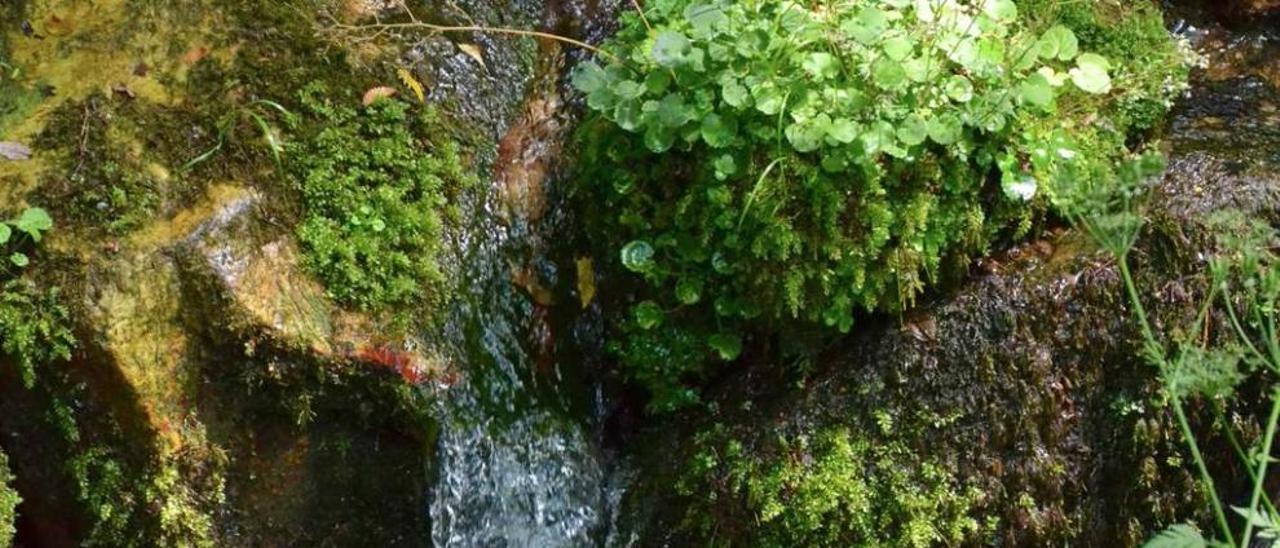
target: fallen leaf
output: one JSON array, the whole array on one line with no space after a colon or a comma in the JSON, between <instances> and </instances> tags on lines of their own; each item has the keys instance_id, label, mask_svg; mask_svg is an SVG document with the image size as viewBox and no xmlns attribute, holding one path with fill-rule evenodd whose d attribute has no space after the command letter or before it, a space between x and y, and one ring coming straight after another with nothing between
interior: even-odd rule
<instances>
[{"instance_id":1,"label":"fallen leaf","mask_svg":"<svg viewBox=\"0 0 1280 548\"><path fill-rule=\"evenodd\" d=\"M371 88L365 92L362 101L363 105L368 106L377 100L383 98L389 98L395 95L398 92L393 88L385 86L380 86Z\"/></svg>"},{"instance_id":2,"label":"fallen leaf","mask_svg":"<svg viewBox=\"0 0 1280 548\"><path fill-rule=\"evenodd\" d=\"M11 161L28 160L32 154L32 150L28 147L20 143L3 141L5 142L0 142L0 158L4 158Z\"/></svg>"},{"instance_id":3,"label":"fallen leaf","mask_svg":"<svg viewBox=\"0 0 1280 548\"><path fill-rule=\"evenodd\" d=\"M207 56L210 52L208 48L203 46L199 46L188 51L182 58L183 63L187 65L193 65Z\"/></svg>"},{"instance_id":4,"label":"fallen leaf","mask_svg":"<svg viewBox=\"0 0 1280 548\"><path fill-rule=\"evenodd\" d=\"M577 278L577 287L582 307L587 308L592 301L596 293L595 277L592 259L588 258L580 258L576 260Z\"/></svg>"},{"instance_id":5,"label":"fallen leaf","mask_svg":"<svg viewBox=\"0 0 1280 548\"><path fill-rule=\"evenodd\" d=\"M487 69L480 47L474 44L458 43L457 46L460 50L478 62L483 67Z\"/></svg>"},{"instance_id":6,"label":"fallen leaf","mask_svg":"<svg viewBox=\"0 0 1280 548\"><path fill-rule=\"evenodd\" d=\"M136 98L136 93L127 86L123 84L119 84L112 86L111 90L115 93L129 99L133 99Z\"/></svg>"}]
</instances>

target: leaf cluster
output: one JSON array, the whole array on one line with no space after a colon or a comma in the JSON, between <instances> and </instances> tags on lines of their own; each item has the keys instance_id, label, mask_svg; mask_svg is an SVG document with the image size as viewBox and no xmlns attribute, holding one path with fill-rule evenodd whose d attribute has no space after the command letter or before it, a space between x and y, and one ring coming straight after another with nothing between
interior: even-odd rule
<instances>
[{"instance_id":1,"label":"leaf cluster","mask_svg":"<svg viewBox=\"0 0 1280 548\"><path fill-rule=\"evenodd\" d=\"M902 311L925 289L965 265L997 238L1025 230L1060 163L1081 153L1069 124L1059 124L1059 103L1076 96L1106 96L1112 92L1111 62L1081 48L1073 30L1059 24L1034 32L1025 25L1013 0L855 0L815 5L780 0L718 1L665 0L646 3L643 16L631 13L607 48L618 60L580 65L571 79L599 119L584 130L581 180L600 233L610 234L621 264L646 282L614 345L633 378L644 378L663 406L689 400L687 391L667 391L705 374L707 358L736 359L751 329L772 332L789 325L824 326L847 332L859 311Z\"/></svg>"}]
</instances>

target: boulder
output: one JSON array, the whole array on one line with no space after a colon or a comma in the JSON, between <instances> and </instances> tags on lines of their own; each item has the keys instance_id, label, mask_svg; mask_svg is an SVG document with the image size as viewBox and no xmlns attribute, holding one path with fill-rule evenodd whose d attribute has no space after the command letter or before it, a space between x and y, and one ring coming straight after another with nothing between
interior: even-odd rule
<instances>
[{"instance_id":1,"label":"boulder","mask_svg":"<svg viewBox=\"0 0 1280 548\"><path fill-rule=\"evenodd\" d=\"M965 530L971 543L1007 545L1137 545L1168 524L1207 519L1208 512L1172 413L1160 403L1157 372L1141 358L1141 340L1115 262L1076 230L1062 229L979 262L966 282L901 318L870 319L818 358L807 376L773 362L755 363L716 389L710 418L662 423L632 443L640 450L638 484L624 502L629 529L645 545L682 545L713 537L721 544L750 544L782 511L815 512L803 519L830 519L841 514L820 504L849 486L771 487L758 479L769 471L823 473L822 437L837 431L863 460L849 464L861 479L915 477L917 491L933 501L939 484L962 509L950 524ZM1274 224L1280 221L1280 144L1270 123L1280 85L1267 77L1280 67L1277 47L1264 38L1245 36L1219 56L1236 61L1229 70L1203 72L1172 125L1168 174L1153 190L1145 212L1147 226L1130 258L1142 297L1160 335L1171 336L1197 314L1207 284L1203 251L1213 244L1206 218L1228 208ZM1220 432L1212 402L1192 402L1189 411L1223 497L1239 497L1249 488L1229 443ZM1249 444L1266 394L1246 383L1239 399L1223 410ZM868 504L883 515L906 507L910 489L899 485L894 496L874 491ZM882 524L884 538L900 538L902 523ZM783 508L758 506L772 492ZM1222 326L1219 317L1202 336L1216 336Z\"/></svg>"}]
</instances>

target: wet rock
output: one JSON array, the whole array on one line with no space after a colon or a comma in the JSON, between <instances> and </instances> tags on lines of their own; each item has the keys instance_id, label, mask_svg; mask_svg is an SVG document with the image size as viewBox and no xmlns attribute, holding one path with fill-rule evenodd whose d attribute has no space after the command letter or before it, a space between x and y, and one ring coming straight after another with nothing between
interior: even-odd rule
<instances>
[{"instance_id":1,"label":"wet rock","mask_svg":"<svg viewBox=\"0 0 1280 548\"><path fill-rule=\"evenodd\" d=\"M757 363L717 389L709 419L663 424L641 439L639 485L629 493L626 508L642 545L681 545L703 539L689 525L693 519L715 524L716 542L749 544L761 520L732 463L809 462L804 442L832 429L844 429L873 446L904 444L913 450L900 467L928 463L957 478L956 489L975 488L983 494L972 514L990 525L973 535L975 545L1137 545L1168 524L1207 517L1172 414L1159 403L1157 373L1140 358L1141 344L1114 262L1076 231L1065 230L983 260L963 286L902 318L865 321L853 335L813 361L816 372L801 378L775 363ZM1206 218L1229 208L1275 224L1280 218L1280 147L1269 105L1278 89L1267 77L1280 61L1265 34L1237 36L1220 55L1240 61L1230 69L1204 71L1172 124L1170 169L1153 192L1145 214L1149 223L1130 259L1156 330L1165 336L1197 314L1205 286L1204 252L1211 244ZM1249 488L1207 402L1197 402L1189 411L1223 497L1238 497ZM1240 400L1224 410L1250 437L1263 395L1245 386ZM709 454L716 458L709 473L692 473ZM730 442L740 443L742 457L733 457Z\"/></svg>"},{"instance_id":2,"label":"wet rock","mask_svg":"<svg viewBox=\"0 0 1280 548\"><path fill-rule=\"evenodd\" d=\"M832 428L847 428L873 444L906 443L920 460L940 464L966 487L985 493L973 516L1000 524L974 539L1006 545L1082 544L1087 545L1137 545L1155 528L1199 516L1203 510L1194 477L1184 463L1180 437L1169 413L1156 403L1155 371L1139 357L1139 336L1126 306L1115 264L1073 232L1065 231L1043 244L1027 244L990 260L997 264L959 289L897 323L862 327L861 332L815 361L823 366L799 388L777 389L795 385L767 363L721 389L716 416L659 446L641 477L659 479L631 494L646 545L689 541L678 533L691 502L672 493L669 486L691 466L693 453L707 448L694 435L720 423L729 429L724 438L740 441L750 456L768 462L798 458L794 443ZM1230 206L1273 221L1280 218L1280 173L1233 174L1229 163L1198 154L1176 160L1152 205L1153 228L1135 253L1139 281L1158 326L1177 326L1196 313L1204 266L1192 251L1203 241L1203 216ZM750 539L757 518L729 478L702 479L684 489L718 501L719 539ZM1197 408L1203 444L1220 471L1223 490L1243 486L1231 465L1230 449L1212 431L1212 412ZM658 501L647 507L643 496L655 496Z\"/></svg>"}]
</instances>

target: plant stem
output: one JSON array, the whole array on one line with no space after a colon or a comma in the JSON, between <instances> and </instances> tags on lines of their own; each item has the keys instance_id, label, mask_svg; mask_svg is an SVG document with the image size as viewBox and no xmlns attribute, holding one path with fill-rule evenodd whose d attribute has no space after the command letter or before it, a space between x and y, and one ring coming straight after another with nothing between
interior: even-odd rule
<instances>
[{"instance_id":1,"label":"plant stem","mask_svg":"<svg viewBox=\"0 0 1280 548\"><path fill-rule=\"evenodd\" d=\"M472 25L458 26L439 25L417 21L402 23L379 23L363 25L351 25L340 23L335 21L333 27L347 31L376 30L380 33L391 30L410 30L414 29L440 33L459 32L476 32L513 35L548 39L570 44L605 57L613 61L623 64L622 59L602 49L579 40L546 32L502 27L489 27Z\"/></svg>"},{"instance_id":2,"label":"plant stem","mask_svg":"<svg viewBox=\"0 0 1280 548\"><path fill-rule=\"evenodd\" d=\"M1254 484L1249 506L1249 514L1246 518L1246 524L1242 538L1242 546L1248 546L1252 535L1254 522L1253 516L1257 508L1268 466L1271 459L1271 451L1278 420L1280 420L1280 391L1272 394L1273 402L1267 427L1262 444L1262 452L1258 454L1259 460L1257 472L1254 476Z\"/></svg>"},{"instance_id":3,"label":"plant stem","mask_svg":"<svg viewBox=\"0 0 1280 548\"><path fill-rule=\"evenodd\" d=\"M1202 483L1208 494L1218 527L1231 545L1237 546L1215 487L1186 416L1180 397L1175 391L1169 390L1169 397L1183 437L1189 447ZM1117 255L1117 262L1129 299L1139 322L1142 334L1147 344L1157 355L1151 356L1161 371L1161 376L1167 378L1165 374L1168 368L1167 359L1157 342L1149 323L1146 311L1142 304L1125 255Z\"/></svg>"},{"instance_id":4,"label":"plant stem","mask_svg":"<svg viewBox=\"0 0 1280 548\"><path fill-rule=\"evenodd\" d=\"M1224 410L1217 406L1213 406L1217 420L1224 424L1223 430L1227 439L1233 450L1244 465L1244 468L1249 475L1249 481L1256 481L1255 471L1249 465L1251 461L1235 436L1225 414ZM1274 505L1268 496L1264 494L1261 498L1261 502L1265 505L1270 513L1274 515L1280 515L1280 511Z\"/></svg>"}]
</instances>

